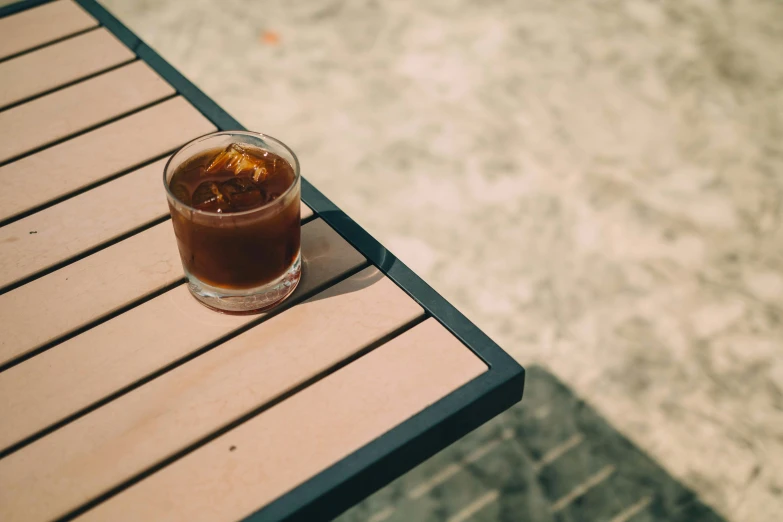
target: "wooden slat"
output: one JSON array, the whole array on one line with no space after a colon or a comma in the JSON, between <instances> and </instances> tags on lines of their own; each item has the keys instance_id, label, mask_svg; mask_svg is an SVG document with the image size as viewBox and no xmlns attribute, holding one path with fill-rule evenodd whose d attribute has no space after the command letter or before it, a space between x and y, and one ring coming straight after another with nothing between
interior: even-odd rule
<instances>
[{"instance_id":1,"label":"wooden slat","mask_svg":"<svg viewBox=\"0 0 783 522\"><path fill-rule=\"evenodd\" d=\"M162 174L167 157L118 179L13 223L0 228L0 288L43 270L169 214L162 182ZM302 203L301 212L302 219L312 215L312 210Z\"/></svg>"},{"instance_id":2,"label":"wooden slat","mask_svg":"<svg viewBox=\"0 0 783 522\"><path fill-rule=\"evenodd\" d=\"M7 165L0 167L0 186L5 187L0 193L0 220L8 218L136 165L149 159L173 150L188 140L215 130L214 126L183 98L177 97Z\"/></svg>"},{"instance_id":3,"label":"wooden slat","mask_svg":"<svg viewBox=\"0 0 783 522\"><path fill-rule=\"evenodd\" d=\"M22 278L46 268L104 242L168 214L162 179L162 174L166 158L111 182L6 226L0 229L0 287L13 283Z\"/></svg>"},{"instance_id":4,"label":"wooden slat","mask_svg":"<svg viewBox=\"0 0 783 522\"><path fill-rule=\"evenodd\" d=\"M105 121L175 93L174 89L143 62L138 61L7 110L0 113L0 161L4 161Z\"/></svg>"},{"instance_id":5,"label":"wooden slat","mask_svg":"<svg viewBox=\"0 0 783 522\"><path fill-rule=\"evenodd\" d=\"M4 520L45 520L62 515L117 484L324 371L422 314L423 310L401 290L373 267L283 313L14 454L0 462L0 517Z\"/></svg>"},{"instance_id":6,"label":"wooden slat","mask_svg":"<svg viewBox=\"0 0 783 522\"><path fill-rule=\"evenodd\" d=\"M0 288L47 268L148 223L169 215L162 183L162 174L167 157L118 179L6 226L0 229ZM312 210L302 203L301 212L302 220L312 215Z\"/></svg>"},{"instance_id":7,"label":"wooden slat","mask_svg":"<svg viewBox=\"0 0 783 522\"><path fill-rule=\"evenodd\" d=\"M100 28L7 61L0 64L0 78L4 79L0 84L0 108L98 72L108 68L133 59L133 53L104 28Z\"/></svg>"},{"instance_id":8,"label":"wooden slat","mask_svg":"<svg viewBox=\"0 0 783 522\"><path fill-rule=\"evenodd\" d=\"M58 0L5 18L0 20L0 59L47 43L57 39L98 25L97 21L77 5L70 0Z\"/></svg>"},{"instance_id":9,"label":"wooden slat","mask_svg":"<svg viewBox=\"0 0 783 522\"><path fill-rule=\"evenodd\" d=\"M77 520L110 520L225 521L241 519L399 424L487 370L487 366L432 318L413 329L174 463L85 514Z\"/></svg>"},{"instance_id":10,"label":"wooden slat","mask_svg":"<svg viewBox=\"0 0 783 522\"><path fill-rule=\"evenodd\" d=\"M0 364L4 364L117 309L170 284L184 276L171 223L167 221L0 296L0 354Z\"/></svg>"},{"instance_id":11,"label":"wooden slat","mask_svg":"<svg viewBox=\"0 0 783 522\"><path fill-rule=\"evenodd\" d=\"M168 210L162 182L162 175L167 157L118 179L13 223L0 228L0 288L43 270L141 226L168 215ZM310 208L302 203L301 212L302 220L313 214Z\"/></svg>"},{"instance_id":12,"label":"wooden slat","mask_svg":"<svg viewBox=\"0 0 783 522\"><path fill-rule=\"evenodd\" d=\"M0 296L0 354L1 365L81 326L184 277L171 222L165 222L97 253Z\"/></svg>"},{"instance_id":13,"label":"wooden slat","mask_svg":"<svg viewBox=\"0 0 783 522\"><path fill-rule=\"evenodd\" d=\"M0 449L5 448L103 398L256 319L259 316L233 316L217 314L200 305L190 296L186 286L182 285L0 374L0 431ZM302 245L304 256L303 278L291 301L359 266L366 260L320 219L303 226ZM371 280L358 278L353 281L366 282Z\"/></svg>"}]
</instances>

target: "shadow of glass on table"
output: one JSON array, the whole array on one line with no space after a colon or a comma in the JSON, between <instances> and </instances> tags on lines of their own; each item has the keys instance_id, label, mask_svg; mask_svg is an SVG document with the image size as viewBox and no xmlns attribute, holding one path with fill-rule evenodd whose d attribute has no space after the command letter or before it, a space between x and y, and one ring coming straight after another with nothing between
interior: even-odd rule
<instances>
[{"instance_id":1,"label":"shadow of glass on table","mask_svg":"<svg viewBox=\"0 0 783 522\"><path fill-rule=\"evenodd\" d=\"M379 270L364 270L345 280L340 284L327 289L311 297L307 302L313 302L337 296L360 291L364 289L368 288L382 280L384 276Z\"/></svg>"}]
</instances>

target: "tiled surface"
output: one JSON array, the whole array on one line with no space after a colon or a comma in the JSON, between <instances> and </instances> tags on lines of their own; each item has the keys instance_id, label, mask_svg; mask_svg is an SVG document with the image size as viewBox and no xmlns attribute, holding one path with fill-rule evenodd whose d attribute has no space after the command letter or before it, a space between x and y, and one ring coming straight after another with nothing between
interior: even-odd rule
<instances>
[{"instance_id":1,"label":"tiled surface","mask_svg":"<svg viewBox=\"0 0 783 522\"><path fill-rule=\"evenodd\" d=\"M723 520L608 424L589 406L574 396L565 385L541 367L528 368L527 394L524 401L405 475L338 518L340 522L474 521L607 522L719 522Z\"/></svg>"},{"instance_id":2,"label":"tiled surface","mask_svg":"<svg viewBox=\"0 0 783 522\"><path fill-rule=\"evenodd\" d=\"M281 138L299 153L304 174L524 364L543 363L670 472L734 522L772 520L783 507L783 431L783 60L783 4L776 0L599 0L590 2L433 0L292 2L107 0L107 5L165 57L249 127Z\"/></svg>"}]
</instances>

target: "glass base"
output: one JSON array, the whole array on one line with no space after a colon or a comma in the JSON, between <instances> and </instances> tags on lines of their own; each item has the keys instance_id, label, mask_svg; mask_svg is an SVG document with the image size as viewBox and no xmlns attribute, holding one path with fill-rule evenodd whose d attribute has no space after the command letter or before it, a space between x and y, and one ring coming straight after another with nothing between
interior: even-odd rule
<instances>
[{"instance_id":1,"label":"glass base","mask_svg":"<svg viewBox=\"0 0 783 522\"><path fill-rule=\"evenodd\" d=\"M266 311L278 305L291 295L296 288L301 278L301 255L297 255L296 259L287 272L276 280L262 286L243 290L230 290L217 288L202 282L188 273L190 292L199 302L209 308L223 313L241 315L258 313Z\"/></svg>"}]
</instances>

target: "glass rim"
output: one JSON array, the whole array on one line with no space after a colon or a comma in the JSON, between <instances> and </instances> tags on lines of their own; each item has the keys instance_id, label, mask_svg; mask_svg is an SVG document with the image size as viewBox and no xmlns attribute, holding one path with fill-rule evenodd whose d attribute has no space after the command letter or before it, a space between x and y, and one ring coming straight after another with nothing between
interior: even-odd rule
<instances>
[{"instance_id":1,"label":"glass rim","mask_svg":"<svg viewBox=\"0 0 783 522\"><path fill-rule=\"evenodd\" d=\"M163 170L163 183L167 196L196 214L213 217L230 217L247 215L270 208L292 192L300 180L300 167L298 158L291 148L278 139L262 133L244 130L226 130L210 132L192 139L181 146L168 158ZM240 135L258 138L263 142L270 141L280 146L292 156L293 160L294 179L290 186L277 198L260 206L243 211L223 213L201 210L178 199L171 190L167 177L172 160L187 147L198 142L214 137Z\"/></svg>"}]
</instances>

